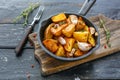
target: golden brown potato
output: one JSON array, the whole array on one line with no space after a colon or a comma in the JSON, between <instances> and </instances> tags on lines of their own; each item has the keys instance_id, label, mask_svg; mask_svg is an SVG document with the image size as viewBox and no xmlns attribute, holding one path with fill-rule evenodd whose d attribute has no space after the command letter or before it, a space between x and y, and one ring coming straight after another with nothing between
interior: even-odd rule
<instances>
[{"instance_id":1,"label":"golden brown potato","mask_svg":"<svg viewBox=\"0 0 120 80\"><path fill-rule=\"evenodd\" d=\"M75 30L75 25L73 24L69 24L67 27L62 30L62 33L67 37L71 37L72 35Z\"/></svg>"},{"instance_id":2,"label":"golden brown potato","mask_svg":"<svg viewBox=\"0 0 120 80\"><path fill-rule=\"evenodd\" d=\"M78 49L78 45L76 41L73 45L73 48Z\"/></svg>"},{"instance_id":3,"label":"golden brown potato","mask_svg":"<svg viewBox=\"0 0 120 80\"><path fill-rule=\"evenodd\" d=\"M47 49L51 51L52 52L56 52L58 48L57 43L58 43L57 40L51 39L45 39L43 42L43 43Z\"/></svg>"},{"instance_id":4,"label":"golden brown potato","mask_svg":"<svg viewBox=\"0 0 120 80\"><path fill-rule=\"evenodd\" d=\"M65 57L65 51L62 45L59 45L57 52L55 54L58 56Z\"/></svg>"},{"instance_id":5,"label":"golden brown potato","mask_svg":"<svg viewBox=\"0 0 120 80\"><path fill-rule=\"evenodd\" d=\"M68 19L66 20L68 24L71 24L70 18L66 18Z\"/></svg>"},{"instance_id":6,"label":"golden brown potato","mask_svg":"<svg viewBox=\"0 0 120 80\"><path fill-rule=\"evenodd\" d=\"M83 21L81 17L78 19L78 22L76 26L76 30L82 30L86 25L84 21Z\"/></svg>"},{"instance_id":7,"label":"golden brown potato","mask_svg":"<svg viewBox=\"0 0 120 80\"><path fill-rule=\"evenodd\" d=\"M89 27L87 26L85 26L83 30L90 32L89 31Z\"/></svg>"},{"instance_id":8,"label":"golden brown potato","mask_svg":"<svg viewBox=\"0 0 120 80\"><path fill-rule=\"evenodd\" d=\"M88 42L93 46L95 46L96 42L95 44L95 41L94 37L90 34L89 33Z\"/></svg>"},{"instance_id":9,"label":"golden brown potato","mask_svg":"<svg viewBox=\"0 0 120 80\"><path fill-rule=\"evenodd\" d=\"M83 55L84 53L78 49L77 49L75 53L74 54L75 57L78 57Z\"/></svg>"},{"instance_id":10,"label":"golden brown potato","mask_svg":"<svg viewBox=\"0 0 120 80\"><path fill-rule=\"evenodd\" d=\"M56 15L51 18L53 22L56 22L54 23L62 21L68 18L66 16L64 13L59 13L61 14Z\"/></svg>"},{"instance_id":11,"label":"golden brown potato","mask_svg":"<svg viewBox=\"0 0 120 80\"><path fill-rule=\"evenodd\" d=\"M73 45L75 41L75 39L73 38L65 38L66 42L66 44L64 46L65 50L69 52L72 50Z\"/></svg>"},{"instance_id":12,"label":"golden brown potato","mask_svg":"<svg viewBox=\"0 0 120 80\"><path fill-rule=\"evenodd\" d=\"M73 32L73 37L77 40L81 42L87 42L89 32L85 31L81 32L83 31L79 32Z\"/></svg>"},{"instance_id":13,"label":"golden brown potato","mask_svg":"<svg viewBox=\"0 0 120 80\"><path fill-rule=\"evenodd\" d=\"M44 39L50 39L54 36L53 35L51 32L51 27L52 27L56 24L52 23L46 28L46 29L44 33Z\"/></svg>"},{"instance_id":14,"label":"golden brown potato","mask_svg":"<svg viewBox=\"0 0 120 80\"><path fill-rule=\"evenodd\" d=\"M67 26L68 26L67 22L66 24L64 24L60 26L59 25L55 25L55 26L51 28L51 33L56 36L60 36L62 32L62 29L66 27Z\"/></svg>"}]
</instances>

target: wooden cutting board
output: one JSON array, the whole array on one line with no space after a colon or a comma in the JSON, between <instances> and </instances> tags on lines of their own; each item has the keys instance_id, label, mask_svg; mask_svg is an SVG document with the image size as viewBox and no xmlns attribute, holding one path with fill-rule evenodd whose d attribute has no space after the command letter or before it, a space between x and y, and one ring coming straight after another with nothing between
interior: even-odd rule
<instances>
[{"instance_id":1,"label":"wooden cutting board","mask_svg":"<svg viewBox=\"0 0 120 80\"><path fill-rule=\"evenodd\" d=\"M100 34L100 42L101 44L98 50L97 50L91 55L86 58L76 61L69 62L63 61L58 60L53 58L44 52L39 45L37 40L36 37L37 33L32 33L29 35L29 39L33 44L35 48L35 52L34 53L35 57L39 62L41 67L40 67L42 72L40 73L45 76L48 75L62 71L76 66L81 64L87 62L103 57L108 55L113 54L118 51L120 51L120 20L113 20L108 18L101 14L100 15L94 16L89 18L89 20L93 22L95 25L99 27L99 18L103 19L105 22L105 26L110 30L111 34L110 40L111 48L110 48L106 46L105 47L106 42L106 38L103 28L99 28Z\"/></svg>"}]
</instances>

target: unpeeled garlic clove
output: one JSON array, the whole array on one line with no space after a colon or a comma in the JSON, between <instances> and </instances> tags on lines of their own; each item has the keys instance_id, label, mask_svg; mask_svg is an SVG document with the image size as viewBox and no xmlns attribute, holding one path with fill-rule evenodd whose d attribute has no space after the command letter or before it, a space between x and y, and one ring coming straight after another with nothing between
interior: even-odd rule
<instances>
[{"instance_id":1,"label":"unpeeled garlic clove","mask_svg":"<svg viewBox=\"0 0 120 80\"><path fill-rule=\"evenodd\" d=\"M78 19L76 15L70 15L69 17L72 23L76 25L78 23Z\"/></svg>"},{"instance_id":2,"label":"unpeeled garlic clove","mask_svg":"<svg viewBox=\"0 0 120 80\"><path fill-rule=\"evenodd\" d=\"M77 42L78 46L78 48L82 51L88 51L92 48L91 44L89 44L85 42Z\"/></svg>"},{"instance_id":3,"label":"unpeeled garlic clove","mask_svg":"<svg viewBox=\"0 0 120 80\"><path fill-rule=\"evenodd\" d=\"M98 32L95 32L95 36L98 36Z\"/></svg>"},{"instance_id":4,"label":"unpeeled garlic clove","mask_svg":"<svg viewBox=\"0 0 120 80\"><path fill-rule=\"evenodd\" d=\"M59 40L60 44L65 45L66 44L66 40L62 37L58 37L58 42Z\"/></svg>"},{"instance_id":5,"label":"unpeeled garlic clove","mask_svg":"<svg viewBox=\"0 0 120 80\"><path fill-rule=\"evenodd\" d=\"M95 32L95 28L91 27L89 27L91 35L92 33L92 36Z\"/></svg>"}]
</instances>

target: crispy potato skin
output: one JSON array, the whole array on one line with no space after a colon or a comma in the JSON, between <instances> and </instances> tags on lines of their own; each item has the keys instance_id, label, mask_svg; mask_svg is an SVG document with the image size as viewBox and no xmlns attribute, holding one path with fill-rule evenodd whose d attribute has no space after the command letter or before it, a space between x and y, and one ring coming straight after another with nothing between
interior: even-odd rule
<instances>
[{"instance_id":1,"label":"crispy potato skin","mask_svg":"<svg viewBox=\"0 0 120 80\"><path fill-rule=\"evenodd\" d=\"M66 42L66 44L64 46L65 50L69 52L72 50L73 45L75 41L75 39L73 38L65 38Z\"/></svg>"},{"instance_id":2,"label":"crispy potato skin","mask_svg":"<svg viewBox=\"0 0 120 80\"><path fill-rule=\"evenodd\" d=\"M55 28L56 27L52 27L51 29L51 33L56 36L60 36L62 33L62 29L66 27L67 26L69 25L67 24L67 23L60 26Z\"/></svg>"},{"instance_id":3,"label":"crispy potato skin","mask_svg":"<svg viewBox=\"0 0 120 80\"><path fill-rule=\"evenodd\" d=\"M95 46L96 45L94 37L90 34L89 33L88 42L93 46Z\"/></svg>"},{"instance_id":4,"label":"crispy potato skin","mask_svg":"<svg viewBox=\"0 0 120 80\"><path fill-rule=\"evenodd\" d=\"M78 22L76 26L76 30L78 30L76 31L84 29L86 25L84 21L83 21L81 17L79 17Z\"/></svg>"},{"instance_id":5,"label":"crispy potato skin","mask_svg":"<svg viewBox=\"0 0 120 80\"><path fill-rule=\"evenodd\" d=\"M52 23L46 28L46 29L44 33L44 39L50 39L54 36L53 35L51 32L51 28L56 24Z\"/></svg>"},{"instance_id":6,"label":"crispy potato skin","mask_svg":"<svg viewBox=\"0 0 120 80\"><path fill-rule=\"evenodd\" d=\"M75 57L78 57L83 55L84 53L78 49L77 49L75 53L74 54Z\"/></svg>"},{"instance_id":7,"label":"crispy potato skin","mask_svg":"<svg viewBox=\"0 0 120 80\"><path fill-rule=\"evenodd\" d=\"M65 14L63 13L59 13L61 14L56 15L51 18L53 22L56 22L54 23L62 21L66 19L67 19Z\"/></svg>"},{"instance_id":8,"label":"crispy potato skin","mask_svg":"<svg viewBox=\"0 0 120 80\"><path fill-rule=\"evenodd\" d=\"M62 45L59 45L57 52L55 54L58 56L65 57L65 51Z\"/></svg>"},{"instance_id":9,"label":"crispy potato skin","mask_svg":"<svg viewBox=\"0 0 120 80\"><path fill-rule=\"evenodd\" d=\"M77 40L81 42L87 42L89 32L85 31L83 32L73 32L73 37Z\"/></svg>"},{"instance_id":10,"label":"crispy potato skin","mask_svg":"<svg viewBox=\"0 0 120 80\"><path fill-rule=\"evenodd\" d=\"M72 35L75 30L75 25L73 24L68 25L67 27L62 30L62 33L67 37L71 37Z\"/></svg>"},{"instance_id":11,"label":"crispy potato skin","mask_svg":"<svg viewBox=\"0 0 120 80\"><path fill-rule=\"evenodd\" d=\"M57 44L57 40L51 39L47 39L43 41L43 43L47 49L48 49L52 52L56 52L58 48Z\"/></svg>"}]
</instances>

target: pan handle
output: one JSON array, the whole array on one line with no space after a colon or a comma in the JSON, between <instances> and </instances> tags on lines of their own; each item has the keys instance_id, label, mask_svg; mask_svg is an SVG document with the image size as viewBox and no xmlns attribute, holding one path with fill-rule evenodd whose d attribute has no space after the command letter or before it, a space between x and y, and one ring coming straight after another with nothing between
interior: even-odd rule
<instances>
[{"instance_id":1,"label":"pan handle","mask_svg":"<svg viewBox=\"0 0 120 80\"><path fill-rule=\"evenodd\" d=\"M77 13L80 15L81 15L85 16L87 13L91 8L96 1L97 0L85 0L79 12Z\"/></svg>"}]
</instances>

